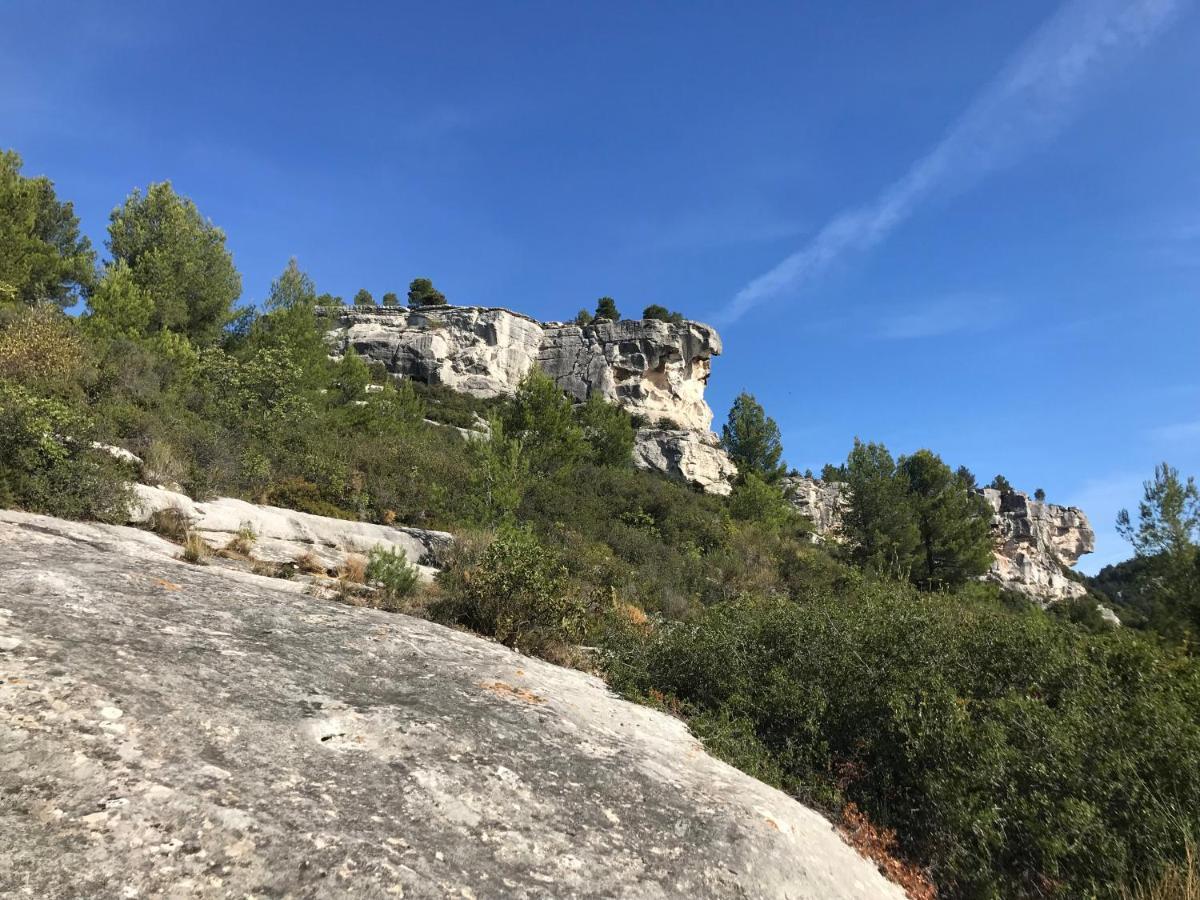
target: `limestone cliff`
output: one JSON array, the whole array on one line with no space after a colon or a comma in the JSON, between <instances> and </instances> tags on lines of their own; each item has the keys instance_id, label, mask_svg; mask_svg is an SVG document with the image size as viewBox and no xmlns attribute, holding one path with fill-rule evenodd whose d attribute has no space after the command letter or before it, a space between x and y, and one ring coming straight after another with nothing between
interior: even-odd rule
<instances>
[{"instance_id":1,"label":"limestone cliff","mask_svg":"<svg viewBox=\"0 0 1200 900\"><path fill-rule=\"evenodd\" d=\"M1066 575L1064 570L1075 565L1081 556L1094 550L1095 534L1081 509L1037 501L1018 491L1005 494L989 488L980 491L994 512L991 521L994 559L985 578L1044 602L1053 602L1086 594L1084 586ZM784 485L794 506L812 520L817 537L840 540L839 528L850 501L844 484L794 475L784 481Z\"/></svg>"},{"instance_id":2,"label":"limestone cliff","mask_svg":"<svg viewBox=\"0 0 1200 900\"><path fill-rule=\"evenodd\" d=\"M665 898L761 898L902 900L904 895L840 839L827 820L784 794L709 756L677 718L615 698L598 678L516 654L494 643L421 620L323 600L301 584L175 559L179 548L143 530L0 512L0 897L154 897Z\"/></svg>"},{"instance_id":3,"label":"limestone cliff","mask_svg":"<svg viewBox=\"0 0 1200 900\"><path fill-rule=\"evenodd\" d=\"M696 322L670 323L654 320L601 321L587 326L565 323L543 323L503 308L443 307L422 309L339 307L322 310L332 351L339 356L350 346L367 359L383 363L390 372L485 398L511 394L535 362L565 390L581 401L594 392L655 424L664 417L686 430L708 431L714 415L703 398L713 356L721 354L720 338L712 327Z\"/></svg>"}]
</instances>

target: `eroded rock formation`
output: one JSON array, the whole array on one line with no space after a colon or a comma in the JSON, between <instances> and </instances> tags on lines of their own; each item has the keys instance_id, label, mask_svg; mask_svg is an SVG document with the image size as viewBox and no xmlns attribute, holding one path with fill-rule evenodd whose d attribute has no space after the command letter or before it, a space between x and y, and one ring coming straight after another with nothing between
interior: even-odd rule
<instances>
[{"instance_id":1,"label":"eroded rock formation","mask_svg":"<svg viewBox=\"0 0 1200 900\"><path fill-rule=\"evenodd\" d=\"M202 502L194 501L185 495L159 487L135 483L130 522L150 525L156 513L170 509L177 510L189 528L214 549L222 549L245 528L254 535L252 552L255 559L270 562L291 562L309 553L326 569L335 570L345 564L348 554L366 554L375 547L401 553L428 579L435 573L443 556L453 544L453 536L445 532L338 519L277 507L257 505L235 498L221 498Z\"/></svg>"},{"instance_id":2,"label":"eroded rock formation","mask_svg":"<svg viewBox=\"0 0 1200 900\"><path fill-rule=\"evenodd\" d=\"M594 392L655 424L665 417L683 429L708 431L714 416L703 398L712 357L721 354L721 340L713 328L697 322L670 323L654 320L603 321L584 326L567 323L543 323L503 308L445 307L423 309L340 307L324 309L331 349L338 356L351 346L365 358L383 363L390 372L485 398L512 394L521 379L535 363L580 401Z\"/></svg>"},{"instance_id":3,"label":"eroded rock formation","mask_svg":"<svg viewBox=\"0 0 1200 900\"><path fill-rule=\"evenodd\" d=\"M872 898L900 900L904 895L842 841L824 817L706 754L677 718L617 699L598 678L518 655L492 642L416 619L321 600L300 584L175 560L178 547L146 531L0 511L0 844L0 895L8 897L387 897Z\"/></svg>"},{"instance_id":4,"label":"eroded rock formation","mask_svg":"<svg viewBox=\"0 0 1200 900\"><path fill-rule=\"evenodd\" d=\"M1095 535L1083 510L1038 501L1019 491L1002 494L990 487L981 492L994 511L992 526L995 554L988 578L1033 596L1058 600L1083 596L1086 592L1084 585L1069 578L1064 572L1086 554L1095 550Z\"/></svg>"},{"instance_id":5,"label":"eroded rock formation","mask_svg":"<svg viewBox=\"0 0 1200 900\"><path fill-rule=\"evenodd\" d=\"M1095 535L1083 510L1033 500L1020 491L1005 494L988 487L981 492L993 510L992 527L994 559L985 578L1044 602L1052 602L1082 596L1086 593L1085 587L1065 574L1065 570L1075 565L1081 556L1094 551ZM840 540L840 524L850 501L843 484L802 476L791 476L784 483L794 506L813 521L815 533L820 538Z\"/></svg>"},{"instance_id":6,"label":"eroded rock formation","mask_svg":"<svg viewBox=\"0 0 1200 900\"><path fill-rule=\"evenodd\" d=\"M710 493L727 496L732 490L732 482L738 471L712 432L669 429L645 428L638 431L632 459L637 467L662 473Z\"/></svg>"}]
</instances>

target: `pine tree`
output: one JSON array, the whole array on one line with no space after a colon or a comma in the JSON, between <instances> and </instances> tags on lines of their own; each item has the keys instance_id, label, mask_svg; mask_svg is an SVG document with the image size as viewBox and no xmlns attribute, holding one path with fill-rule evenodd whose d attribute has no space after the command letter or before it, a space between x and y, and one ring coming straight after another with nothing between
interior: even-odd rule
<instances>
[{"instance_id":1,"label":"pine tree","mask_svg":"<svg viewBox=\"0 0 1200 900\"><path fill-rule=\"evenodd\" d=\"M779 429L775 421L766 415L763 408L751 394L744 392L738 396L730 410L727 422L722 429L722 445L741 472L753 472L766 482L773 484L786 473L786 465L781 462L782 447Z\"/></svg>"},{"instance_id":2,"label":"pine tree","mask_svg":"<svg viewBox=\"0 0 1200 900\"><path fill-rule=\"evenodd\" d=\"M410 284L407 297L409 307L416 308L447 305L447 300L444 294L437 290L429 278L414 278Z\"/></svg>"},{"instance_id":3,"label":"pine tree","mask_svg":"<svg viewBox=\"0 0 1200 900\"><path fill-rule=\"evenodd\" d=\"M620 320L621 316L616 306L614 299L606 296L599 299L597 305L594 315L594 320L605 319L615 322Z\"/></svg>"},{"instance_id":4,"label":"pine tree","mask_svg":"<svg viewBox=\"0 0 1200 900\"><path fill-rule=\"evenodd\" d=\"M376 305L372 295L366 288L361 288L355 293L352 304L356 307L372 307Z\"/></svg>"}]
</instances>

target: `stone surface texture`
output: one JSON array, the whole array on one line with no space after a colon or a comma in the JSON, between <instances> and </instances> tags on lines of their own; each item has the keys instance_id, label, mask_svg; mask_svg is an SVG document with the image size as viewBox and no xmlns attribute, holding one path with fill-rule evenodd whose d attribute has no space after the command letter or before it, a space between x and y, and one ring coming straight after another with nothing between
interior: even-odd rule
<instances>
[{"instance_id":1,"label":"stone surface texture","mask_svg":"<svg viewBox=\"0 0 1200 900\"><path fill-rule=\"evenodd\" d=\"M1063 570L1074 565L1082 555L1090 553L1095 549L1095 534L1083 510L1038 501L1019 491L1002 494L995 489L985 488L981 492L993 510L992 527L995 555L988 578L1032 596L1060 600L1080 597L1087 593L1084 585L1067 577Z\"/></svg>"},{"instance_id":2,"label":"stone surface texture","mask_svg":"<svg viewBox=\"0 0 1200 900\"><path fill-rule=\"evenodd\" d=\"M653 423L667 417L683 429L708 431L714 415L703 398L712 358L721 352L720 338L712 327L697 322L670 323L653 320L603 321L584 326L568 323L543 323L506 309L481 307L446 307L427 309L339 307L321 311L329 327L328 338L333 353L340 356L351 346L365 358L383 363L390 372L482 397L510 395L535 362L565 390L582 401L594 392Z\"/></svg>"},{"instance_id":3,"label":"stone surface texture","mask_svg":"<svg viewBox=\"0 0 1200 900\"><path fill-rule=\"evenodd\" d=\"M841 840L826 820L785 795L708 756L677 719L615 698L595 677L523 657L480 638L408 617L321 600L290 582L175 560L176 546L146 531L0 511L0 835L0 896L29 898L246 897L570 898L575 897L902 898L903 894Z\"/></svg>"},{"instance_id":4,"label":"stone surface texture","mask_svg":"<svg viewBox=\"0 0 1200 900\"><path fill-rule=\"evenodd\" d=\"M995 558L985 578L1044 602L1054 602L1084 596L1086 587L1065 574L1065 570L1075 565L1081 556L1095 550L1095 535L1083 510L1038 501L1019 491L1003 494L990 488L980 491L993 511L991 525ZM794 506L813 521L816 535L822 539L840 540L840 524L850 502L843 484L802 476L792 476L783 481Z\"/></svg>"},{"instance_id":5,"label":"stone surface texture","mask_svg":"<svg viewBox=\"0 0 1200 900\"><path fill-rule=\"evenodd\" d=\"M643 428L637 432L633 456L635 466L665 474L709 493L727 496L732 490L732 482L738 471L712 432L669 429Z\"/></svg>"},{"instance_id":6,"label":"stone surface texture","mask_svg":"<svg viewBox=\"0 0 1200 900\"><path fill-rule=\"evenodd\" d=\"M443 532L331 518L278 507L256 505L236 498L222 498L201 502L193 501L187 495L159 487L135 483L130 522L149 525L156 513L169 508L177 509L187 518L190 528L214 549L224 548L246 525L255 533L252 555L255 559L271 562L291 562L310 552L326 569L335 570L343 564L348 554L366 554L375 547L403 553L409 562L418 567L426 581L436 572L444 555L453 545L453 535Z\"/></svg>"}]
</instances>

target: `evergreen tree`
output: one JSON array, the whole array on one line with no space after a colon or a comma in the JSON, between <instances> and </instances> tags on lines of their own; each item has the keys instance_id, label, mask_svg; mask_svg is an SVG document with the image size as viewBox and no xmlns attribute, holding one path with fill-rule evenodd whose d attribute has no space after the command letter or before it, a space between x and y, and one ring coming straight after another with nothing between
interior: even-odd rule
<instances>
[{"instance_id":1,"label":"evergreen tree","mask_svg":"<svg viewBox=\"0 0 1200 900\"><path fill-rule=\"evenodd\" d=\"M352 304L356 307L367 307L376 306L375 301L371 293L366 288L361 288L355 293Z\"/></svg>"},{"instance_id":2,"label":"evergreen tree","mask_svg":"<svg viewBox=\"0 0 1200 900\"><path fill-rule=\"evenodd\" d=\"M571 401L550 377L535 367L523 378L513 399L503 416L504 433L510 437L520 441L533 472L545 474L581 461L588 453L583 431L575 419Z\"/></svg>"},{"instance_id":3,"label":"evergreen tree","mask_svg":"<svg viewBox=\"0 0 1200 900\"><path fill-rule=\"evenodd\" d=\"M399 299L396 293L391 291L384 293L381 299L383 307L394 307L399 306Z\"/></svg>"},{"instance_id":4,"label":"evergreen tree","mask_svg":"<svg viewBox=\"0 0 1200 900\"><path fill-rule=\"evenodd\" d=\"M263 349L284 350L298 365L303 384L308 387L316 387L322 382L330 366L323 329L317 319L315 310L318 305L330 305L324 299L330 295L317 296L314 281L299 267L297 259L292 258L278 278L273 281L264 304L267 314L258 318L251 327L245 343L245 355L249 356Z\"/></svg>"},{"instance_id":5,"label":"evergreen tree","mask_svg":"<svg viewBox=\"0 0 1200 900\"><path fill-rule=\"evenodd\" d=\"M616 306L614 299L606 296L599 299L597 305L593 318L596 320L605 319L615 322L620 320L621 316Z\"/></svg>"},{"instance_id":6,"label":"evergreen tree","mask_svg":"<svg viewBox=\"0 0 1200 900\"><path fill-rule=\"evenodd\" d=\"M414 278L410 284L408 292L408 307L416 308L447 305L447 300L444 294L437 290L429 278Z\"/></svg>"},{"instance_id":7,"label":"evergreen tree","mask_svg":"<svg viewBox=\"0 0 1200 900\"><path fill-rule=\"evenodd\" d=\"M667 308L658 304L652 304L643 309L642 318L646 320L657 320L677 324L679 324L685 321L683 315L677 312L668 310Z\"/></svg>"},{"instance_id":8,"label":"evergreen tree","mask_svg":"<svg viewBox=\"0 0 1200 900\"><path fill-rule=\"evenodd\" d=\"M1034 499L1040 502L1044 502L1046 499L1046 493L1043 488L1040 487L1035 490L1034 495Z\"/></svg>"},{"instance_id":9,"label":"evergreen tree","mask_svg":"<svg viewBox=\"0 0 1200 900\"><path fill-rule=\"evenodd\" d=\"M1177 469L1164 462L1156 466L1153 480L1144 483L1144 493L1135 524L1128 510L1122 509L1117 518L1117 531L1131 543L1138 557L1148 560L1147 589L1152 603L1151 624L1164 633L1179 635L1179 622L1194 635L1200 635L1200 490L1192 476L1184 480Z\"/></svg>"},{"instance_id":10,"label":"evergreen tree","mask_svg":"<svg viewBox=\"0 0 1200 900\"><path fill-rule=\"evenodd\" d=\"M154 306L152 299L138 286L128 265L121 259L106 268L104 275L88 300L88 312L83 320L95 333L110 337L138 338L146 334L153 316Z\"/></svg>"},{"instance_id":11,"label":"evergreen tree","mask_svg":"<svg viewBox=\"0 0 1200 900\"><path fill-rule=\"evenodd\" d=\"M843 518L842 530L847 539L846 547L849 554L859 565L876 572L906 579L911 575L920 544L915 512L905 483L898 477L895 461L884 445L856 440L844 468L850 504Z\"/></svg>"},{"instance_id":12,"label":"evergreen tree","mask_svg":"<svg viewBox=\"0 0 1200 900\"><path fill-rule=\"evenodd\" d=\"M921 450L913 455L901 458L897 466L898 474L905 484L920 541L917 559L911 569L913 582L926 589L955 586L986 571L992 559L990 532L990 507L981 496L972 492L968 480L956 474L935 454L927 450Z\"/></svg>"},{"instance_id":13,"label":"evergreen tree","mask_svg":"<svg viewBox=\"0 0 1200 900\"><path fill-rule=\"evenodd\" d=\"M576 315L573 321L577 325L582 327L589 325L593 322L593 316L585 309L581 309Z\"/></svg>"},{"instance_id":14,"label":"evergreen tree","mask_svg":"<svg viewBox=\"0 0 1200 900\"><path fill-rule=\"evenodd\" d=\"M333 380L339 399L344 403L364 399L365 389L371 380L370 371L366 363L353 347L348 347L335 369Z\"/></svg>"},{"instance_id":15,"label":"evergreen tree","mask_svg":"<svg viewBox=\"0 0 1200 900\"><path fill-rule=\"evenodd\" d=\"M997 474L988 486L990 488L998 491L1003 495L1014 493L1014 489L1006 477L1001 474Z\"/></svg>"},{"instance_id":16,"label":"evergreen tree","mask_svg":"<svg viewBox=\"0 0 1200 900\"><path fill-rule=\"evenodd\" d=\"M52 181L44 177L30 178L21 175L22 158L12 150L0 153L0 303L16 302L28 305L49 303L66 309L88 293L95 284L95 255L88 238L79 234L79 222L71 203L58 201Z\"/></svg>"},{"instance_id":17,"label":"evergreen tree","mask_svg":"<svg viewBox=\"0 0 1200 900\"><path fill-rule=\"evenodd\" d=\"M786 465L781 462L782 447L779 429L775 421L766 415L763 408L750 393L743 392L735 400L722 431L722 445L741 472L753 472L768 483L775 484L786 472Z\"/></svg>"},{"instance_id":18,"label":"evergreen tree","mask_svg":"<svg viewBox=\"0 0 1200 900\"><path fill-rule=\"evenodd\" d=\"M225 234L202 215L192 201L176 194L169 181L151 185L145 194L136 189L110 216L108 247L115 262L124 262L132 272L133 280L154 302L151 330L165 328L185 335L198 345L215 344L232 315L232 305L241 293L241 279L225 246Z\"/></svg>"},{"instance_id":19,"label":"evergreen tree","mask_svg":"<svg viewBox=\"0 0 1200 900\"><path fill-rule=\"evenodd\" d=\"M619 407L604 400L600 394L594 392L577 410L577 419L586 441L590 447L589 459L597 465L625 466L629 464L635 441L635 432L629 415Z\"/></svg>"}]
</instances>

